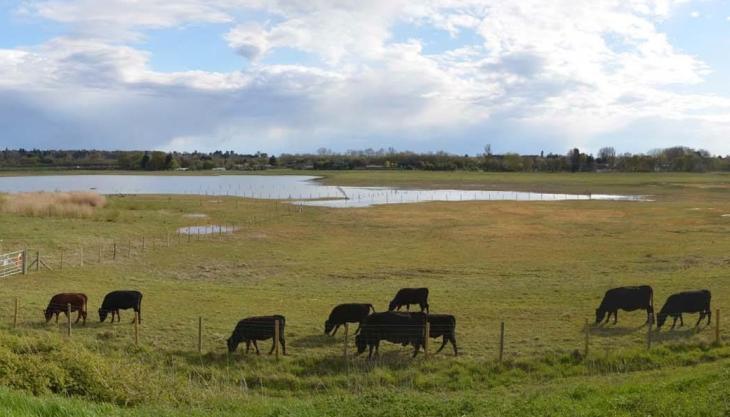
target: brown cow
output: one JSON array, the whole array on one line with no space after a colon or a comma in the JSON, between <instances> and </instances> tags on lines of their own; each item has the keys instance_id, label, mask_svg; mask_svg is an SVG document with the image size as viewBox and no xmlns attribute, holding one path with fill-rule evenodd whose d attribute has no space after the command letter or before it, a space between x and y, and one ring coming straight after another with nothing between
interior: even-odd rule
<instances>
[{"instance_id":1,"label":"brown cow","mask_svg":"<svg viewBox=\"0 0 730 417\"><path fill-rule=\"evenodd\" d=\"M71 312L78 312L76 323L83 318L83 324L85 325L87 314L87 296L82 293L61 293L53 296L49 302L48 307L44 310L45 314L46 323L48 323L55 313L56 319L56 323L58 323L59 315L62 312L68 316L68 307L69 303L71 307Z\"/></svg>"}]
</instances>

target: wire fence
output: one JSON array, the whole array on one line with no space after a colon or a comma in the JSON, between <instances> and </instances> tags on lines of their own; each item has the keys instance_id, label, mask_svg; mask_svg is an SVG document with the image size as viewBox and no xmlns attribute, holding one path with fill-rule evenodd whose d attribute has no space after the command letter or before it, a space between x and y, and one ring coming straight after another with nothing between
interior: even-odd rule
<instances>
[{"instance_id":1,"label":"wire fence","mask_svg":"<svg viewBox=\"0 0 730 417\"><path fill-rule=\"evenodd\" d=\"M335 337L320 334L309 334L299 326L294 332L296 336L291 341L287 337L289 321L280 316L258 317L228 328L229 321L188 315L184 319L185 325L171 329L167 323L155 323L157 318L147 319L143 327L136 313L130 325L111 325L95 323L85 326L88 304L52 303L43 305L25 301L17 297L0 299L0 317L6 317L0 325L8 328L53 331L72 337L75 332L98 340L111 330L127 341L136 345L144 344L146 340L158 340L173 336L180 351L201 354L227 352L226 338L230 335L244 346L237 351L245 349L246 340L257 351L255 342L267 341L263 354L270 350L278 360L279 352L289 354L293 348L294 355L311 355L310 349L325 357L338 356L350 359L360 352L368 357L371 344L392 353L396 351L411 354L416 350L428 359L443 348L442 357L463 356L479 359L492 359L497 363L538 357L555 353L572 355L576 359L602 356L607 353L618 353L624 350L651 350L661 346L673 346L687 343L720 345L723 341L719 308L715 310L712 324L673 330L663 329L659 331L653 326L647 325L637 328L597 326L586 319L583 323L574 323L573 330L567 338L539 342L549 334L545 329L536 329L527 333L518 325L503 321L480 325L481 330L469 325L447 329L440 325L425 321L409 324L369 324L345 323L343 332ZM448 347L452 344L449 336L453 336L453 351ZM321 344L311 345L312 340L319 340ZM354 343L359 337L361 347Z\"/></svg>"}]
</instances>

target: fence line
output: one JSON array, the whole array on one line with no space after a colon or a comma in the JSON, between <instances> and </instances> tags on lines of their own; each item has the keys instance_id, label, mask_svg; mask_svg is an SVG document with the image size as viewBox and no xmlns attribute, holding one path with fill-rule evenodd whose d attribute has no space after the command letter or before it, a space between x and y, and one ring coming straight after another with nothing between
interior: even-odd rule
<instances>
[{"instance_id":1,"label":"fence line","mask_svg":"<svg viewBox=\"0 0 730 417\"><path fill-rule=\"evenodd\" d=\"M565 353L572 352L582 359L590 358L592 342L592 330L598 330L596 326L585 320L584 336L573 339L573 346L564 346L558 350ZM406 335L420 335L424 337L423 342L424 358L428 360L432 356L430 346L430 322L425 322L419 325L391 325L386 327L403 329ZM37 328L36 321L42 324L41 315L35 316L39 320L34 319L23 322L19 320L21 315L21 306L25 306L28 311L28 304L21 303L18 297L8 297L8 301L12 300L12 317L10 321L13 329L24 328ZM272 323L248 323L247 326L258 331L266 329L271 331L273 347L273 353L278 361L281 346L279 342L279 334L281 323L277 319ZM506 322L502 321L498 325L499 331L495 343L498 348L498 353L495 358L497 363L503 363L507 360L509 349L506 343L507 333ZM67 316L64 325L57 324L59 330L70 338L73 334L72 314L78 310L72 304L50 304ZM647 326L645 349L651 349L654 343L664 340L664 344L671 345L673 337L668 337L672 332L658 332L651 326ZM721 333L720 310L716 309L714 326L707 327L710 331L697 341L706 343L709 336L715 346L720 346L722 342ZM197 333L196 337L198 354L204 354L203 345L204 335L203 316L197 316ZM349 332L349 327L346 323L341 353L346 361L351 360L350 348L352 341ZM140 326L138 314L135 312L132 329L128 332L135 346L140 346ZM539 357L539 351L523 353L511 351L510 359L519 356L526 358ZM631 345L621 344L616 347L617 351L631 347ZM77 327L77 332L94 331L93 326L87 330L80 330L84 327ZM31 307L30 310L45 311L45 308ZM461 335L469 335L470 331L464 330ZM7 308L0 307L0 311L7 312ZM666 335L663 339L657 335ZM583 355L579 355L582 347ZM215 345L219 348L225 345ZM564 338L563 342L570 342ZM478 357L485 358L484 354Z\"/></svg>"}]
</instances>

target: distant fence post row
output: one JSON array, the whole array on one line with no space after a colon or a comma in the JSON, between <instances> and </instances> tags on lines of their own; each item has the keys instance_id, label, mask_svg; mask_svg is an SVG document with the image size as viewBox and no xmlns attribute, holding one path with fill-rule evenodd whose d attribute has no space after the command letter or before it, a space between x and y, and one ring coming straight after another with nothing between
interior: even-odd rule
<instances>
[{"instance_id":1,"label":"distant fence post row","mask_svg":"<svg viewBox=\"0 0 730 417\"><path fill-rule=\"evenodd\" d=\"M181 243L186 240L182 237L187 234L187 242L204 240L208 237L212 238L216 236L222 239L223 235L236 232L240 228L234 224L211 227L202 232L197 229L193 229L188 233L176 231L177 239L172 239L170 232L160 238L151 238L143 236L137 238L131 237L127 239L126 252L119 242L115 241L93 245L91 253L96 252L96 256L88 256L90 245L82 245L75 251L61 249L57 252L57 256L49 256L38 250L27 249L0 254L0 278L40 271L44 269L50 271L62 271L64 267L75 266L82 267L92 264L101 264L108 260L115 262L126 256L127 259L131 259L150 250L155 250L160 247L171 247L173 243ZM136 246L135 239L139 242Z\"/></svg>"}]
</instances>

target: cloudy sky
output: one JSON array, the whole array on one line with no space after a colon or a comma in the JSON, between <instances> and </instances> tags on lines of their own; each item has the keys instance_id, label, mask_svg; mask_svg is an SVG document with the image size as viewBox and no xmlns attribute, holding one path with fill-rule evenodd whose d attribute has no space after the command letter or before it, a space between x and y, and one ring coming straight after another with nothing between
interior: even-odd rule
<instances>
[{"instance_id":1,"label":"cloudy sky","mask_svg":"<svg viewBox=\"0 0 730 417\"><path fill-rule=\"evenodd\" d=\"M93 0L0 0L0 147L266 151L270 152L313 151L322 146L338 150L390 147L420 151L441 150L474 154L489 142L495 152L564 152L574 145L592 153L605 144L630 153L679 144L730 155L730 2L724 0Z\"/></svg>"}]
</instances>

